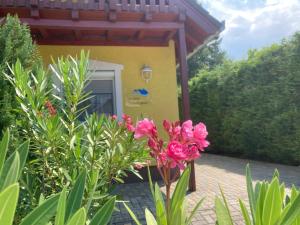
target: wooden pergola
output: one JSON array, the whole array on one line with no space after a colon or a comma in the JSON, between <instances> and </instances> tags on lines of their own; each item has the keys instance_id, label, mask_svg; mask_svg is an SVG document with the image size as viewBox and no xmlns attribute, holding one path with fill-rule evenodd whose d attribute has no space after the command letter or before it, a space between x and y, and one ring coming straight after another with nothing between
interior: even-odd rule
<instances>
[{"instance_id":1,"label":"wooden pergola","mask_svg":"<svg viewBox=\"0 0 300 225\"><path fill-rule=\"evenodd\" d=\"M176 48L176 59L180 67L182 96L183 120L190 120L190 109L188 85L188 71L187 58L203 45L209 40L217 36L224 28L224 24L216 20L212 16L193 0L76 0L0 0L0 20L8 14L12 15L17 14L21 21L29 25L31 30L32 36L39 45L96 45L119 46L167 46L170 40L174 40ZM191 163L192 169L190 184L190 191L196 191L194 163Z\"/></svg>"}]
</instances>

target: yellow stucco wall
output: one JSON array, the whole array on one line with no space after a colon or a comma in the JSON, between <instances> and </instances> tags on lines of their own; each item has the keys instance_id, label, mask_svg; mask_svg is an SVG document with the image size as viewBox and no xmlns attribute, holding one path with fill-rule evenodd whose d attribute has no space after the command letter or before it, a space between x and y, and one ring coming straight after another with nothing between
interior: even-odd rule
<instances>
[{"instance_id":1,"label":"yellow stucco wall","mask_svg":"<svg viewBox=\"0 0 300 225\"><path fill-rule=\"evenodd\" d=\"M65 56L70 55L74 56L79 54L82 49L90 52L90 59L119 64L124 66L122 73L123 110L123 112L132 116L136 119L142 115L154 119L157 125L162 123L162 119L168 119L173 121L178 120L179 116L178 109L176 76L176 67L174 43L172 41L168 47L130 47L108 46L53 46L43 45L39 46L40 53L45 63L47 64L51 63L51 56L55 59L63 55ZM138 107L133 107L128 104L127 105L128 97L133 90L139 88L146 88L150 93L150 102ZM148 84L140 77L140 70L145 63L153 69L153 78ZM161 131L161 126L158 127Z\"/></svg>"}]
</instances>

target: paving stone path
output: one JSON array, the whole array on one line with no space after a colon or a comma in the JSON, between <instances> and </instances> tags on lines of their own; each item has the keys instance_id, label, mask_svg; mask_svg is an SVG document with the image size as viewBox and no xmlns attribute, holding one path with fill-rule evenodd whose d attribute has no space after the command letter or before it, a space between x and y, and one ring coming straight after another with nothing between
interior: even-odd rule
<instances>
[{"instance_id":1,"label":"paving stone path","mask_svg":"<svg viewBox=\"0 0 300 225\"><path fill-rule=\"evenodd\" d=\"M202 158L195 163L197 188L197 192L188 193L187 198L187 204L188 210L191 210L201 198L206 197L202 206L197 212L193 220L193 225L215 225L214 199L216 195L220 195L218 184L221 186L227 198L231 211L233 217L236 224L244 224L239 207L238 198L247 199L246 185L244 173L246 164L250 163L253 179L256 180L271 179L275 168L280 170L281 180L285 182L288 189L293 183L300 188L300 167L295 167L247 160L209 154L203 154ZM144 183L125 184L117 186L116 193L122 195L124 199L129 201L128 205L134 211L141 222L145 224L144 212L146 207L154 212L154 207L149 189L149 184L146 182ZM111 225L129 225L134 224L126 210L122 204L118 204L119 212L114 213ZM160 184L163 191L164 187Z\"/></svg>"}]
</instances>

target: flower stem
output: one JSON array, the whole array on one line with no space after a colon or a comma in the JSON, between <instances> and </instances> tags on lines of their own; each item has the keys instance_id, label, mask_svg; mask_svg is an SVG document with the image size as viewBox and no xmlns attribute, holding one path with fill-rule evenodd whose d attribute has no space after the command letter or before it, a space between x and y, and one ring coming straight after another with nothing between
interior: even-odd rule
<instances>
[{"instance_id":1,"label":"flower stem","mask_svg":"<svg viewBox=\"0 0 300 225\"><path fill-rule=\"evenodd\" d=\"M170 199L171 185L172 183L170 177L170 167L168 167L165 169L166 179L165 177L166 183L166 210L168 225L170 222Z\"/></svg>"}]
</instances>

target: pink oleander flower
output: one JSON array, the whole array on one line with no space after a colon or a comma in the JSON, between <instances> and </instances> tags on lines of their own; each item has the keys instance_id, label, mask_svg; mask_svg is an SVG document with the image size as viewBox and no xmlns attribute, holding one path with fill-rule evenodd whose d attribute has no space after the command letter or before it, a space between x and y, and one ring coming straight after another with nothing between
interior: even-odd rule
<instances>
[{"instance_id":1,"label":"pink oleander flower","mask_svg":"<svg viewBox=\"0 0 300 225\"><path fill-rule=\"evenodd\" d=\"M181 132L183 140L187 141L191 140L194 136L193 129L193 124L191 120L187 120L189 121L185 121L182 125L181 130Z\"/></svg>"},{"instance_id":2,"label":"pink oleander flower","mask_svg":"<svg viewBox=\"0 0 300 225\"><path fill-rule=\"evenodd\" d=\"M145 163L141 163L137 162L138 163L134 163L134 168L139 169L143 169L141 168L145 167Z\"/></svg>"},{"instance_id":3,"label":"pink oleander flower","mask_svg":"<svg viewBox=\"0 0 300 225\"><path fill-rule=\"evenodd\" d=\"M205 124L201 123L198 123L194 128L194 140L196 144L199 149L199 150L204 151L204 147L205 148L209 146L209 142L206 140L208 133Z\"/></svg>"},{"instance_id":4,"label":"pink oleander flower","mask_svg":"<svg viewBox=\"0 0 300 225\"><path fill-rule=\"evenodd\" d=\"M127 129L129 132L134 132L135 130L135 128L133 124L132 119L131 117L125 114L123 114L123 117L122 115L124 125Z\"/></svg>"},{"instance_id":5,"label":"pink oleander flower","mask_svg":"<svg viewBox=\"0 0 300 225\"><path fill-rule=\"evenodd\" d=\"M161 167L166 166L167 162L168 162L168 158L166 152L160 152L156 157L157 166L160 168Z\"/></svg>"},{"instance_id":6,"label":"pink oleander flower","mask_svg":"<svg viewBox=\"0 0 300 225\"><path fill-rule=\"evenodd\" d=\"M111 118L113 120L117 120L117 115L112 115Z\"/></svg>"},{"instance_id":7,"label":"pink oleander flower","mask_svg":"<svg viewBox=\"0 0 300 225\"><path fill-rule=\"evenodd\" d=\"M155 125L153 121L146 118L143 120L138 122L136 127L135 130L135 136L134 134L135 139L139 139L143 137L156 137L157 135L157 130Z\"/></svg>"},{"instance_id":8,"label":"pink oleander flower","mask_svg":"<svg viewBox=\"0 0 300 225\"><path fill-rule=\"evenodd\" d=\"M184 152L184 147L180 142L176 141L172 141L168 144L167 149L167 156L171 159L178 162L179 161L188 159L187 158L187 156L185 150Z\"/></svg>"},{"instance_id":9,"label":"pink oleander flower","mask_svg":"<svg viewBox=\"0 0 300 225\"><path fill-rule=\"evenodd\" d=\"M200 123L195 126L194 128L194 132L193 132L195 140L196 139L206 139L206 138L208 134L205 124L204 124L200 122Z\"/></svg>"},{"instance_id":10,"label":"pink oleander flower","mask_svg":"<svg viewBox=\"0 0 300 225\"><path fill-rule=\"evenodd\" d=\"M170 141L171 140L179 140L181 131L180 123L179 121L174 123L170 123L169 121L165 120L164 119L163 124L164 128L167 133L168 133Z\"/></svg>"},{"instance_id":11,"label":"pink oleander flower","mask_svg":"<svg viewBox=\"0 0 300 225\"><path fill-rule=\"evenodd\" d=\"M190 146L185 146L184 150L186 155L186 159L184 160L188 161L191 161L196 159L200 157L200 155L198 147L194 145Z\"/></svg>"}]
</instances>

